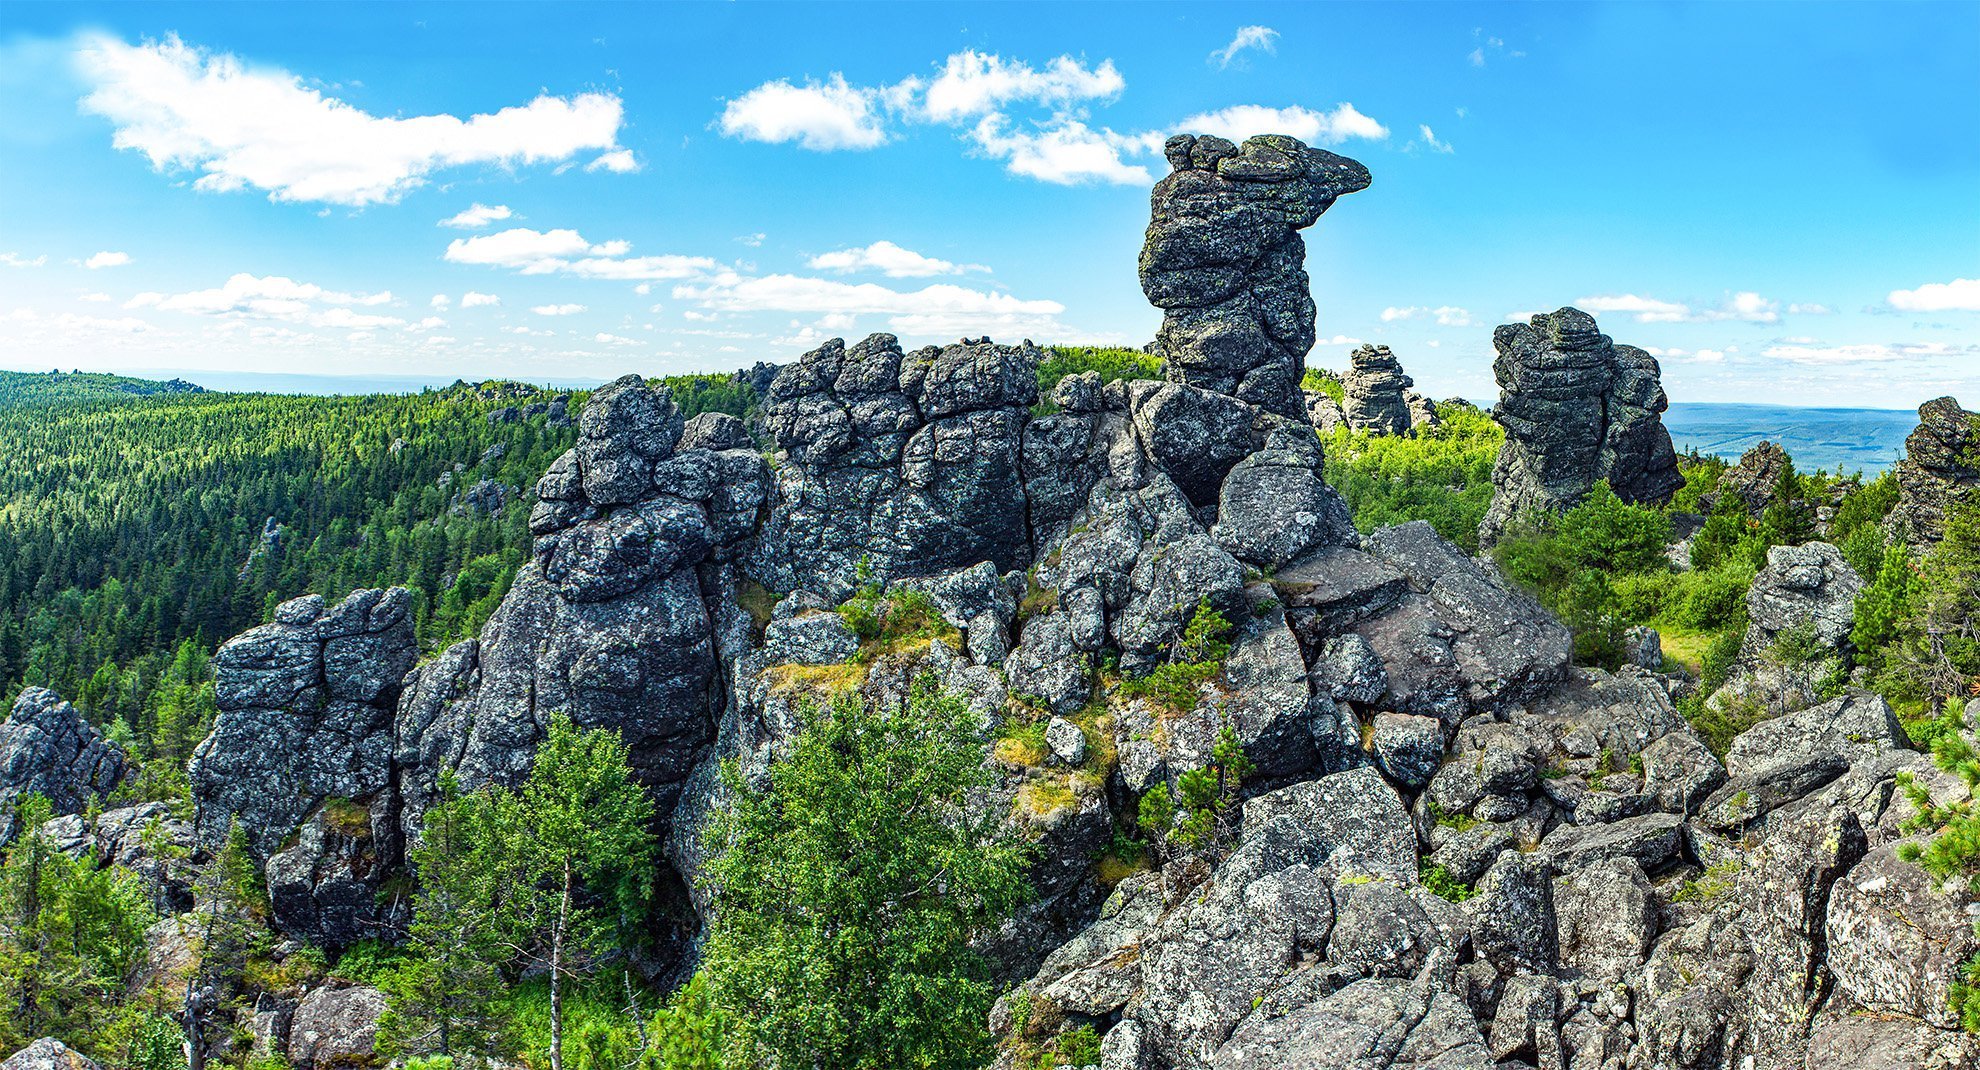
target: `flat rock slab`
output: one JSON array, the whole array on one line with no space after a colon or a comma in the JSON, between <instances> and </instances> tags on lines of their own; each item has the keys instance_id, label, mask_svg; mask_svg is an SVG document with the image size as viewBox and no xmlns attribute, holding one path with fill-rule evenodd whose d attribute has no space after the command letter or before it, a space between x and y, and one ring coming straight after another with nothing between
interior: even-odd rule
<instances>
[{"instance_id":1,"label":"flat rock slab","mask_svg":"<svg viewBox=\"0 0 1980 1070\"><path fill-rule=\"evenodd\" d=\"M1595 861L1620 858L1631 858L1652 872L1676 854L1682 821L1677 815L1657 812L1606 824L1558 827L1544 839L1541 848L1553 854L1559 871L1570 871Z\"/></svg>"}]
</instances>

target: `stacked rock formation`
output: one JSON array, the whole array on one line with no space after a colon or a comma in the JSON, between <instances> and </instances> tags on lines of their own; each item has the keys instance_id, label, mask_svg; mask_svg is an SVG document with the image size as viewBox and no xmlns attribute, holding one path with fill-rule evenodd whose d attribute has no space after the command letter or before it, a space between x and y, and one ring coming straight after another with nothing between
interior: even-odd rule
<instances>
[{"instance_id":1,"label":"stacked rock formation","mask_svg":"<svg viewBox=\"0 0 1980 1070\"><path fill-rule=\"evenodd\" d=\"M1656 360L1639 348L1612 343L1588 314L1572 307L1534 316L1529 324L1507 324L1496 328L1494 372L1502 395L1493 417L1505 428L1506 438L1493 473L1494 497L1480 528L1480 545L1491 546L1510 522L1523 511L1562 511L1578 502L1602 479L1626 502L1661 504L1684 483L1669 435L1659 416L1668 406Z\"/></svg>"},{"instance_id":2,"label":"stacked rock formation","mask_svg":"<svg viewBox=\"0 0 1980 1070\"><path fill-rule=\"evenodd\" d=\"M1343 376L1344 400L1342 407L1348 424L1355 430L1388 435L1407 434L1414 420L1408 394L1415 381L1403 371L1400 363L1387 346L1362 345L1351 354L1349 371Z\"/></svg>"},{"instance_id":3,"label":"stacked rock formation","mask_svg":"<svg viewBox=\"0 0 1980 1070\"><path fill-rule=\"evenodd\" d=\"M1762 441L1743 453L1738 463L1725 471L1721 477L1717 494L1709 505L1716 505L1720 496L1733 495L1748 513L1759 514L1775 497L1781 478L1792 462L1784 448L1770 441Z\"/></svg>"},{"instance_id":4,"label":"stacked rock formation","mask_svg":"<svg viewBox=\"0 0 1980 1070\"><path fill-rule=\"evenodd\" d=\"M124 778L127 759L120 748L106 740L73 706L48 689L32 686L22 689L6 719L0 721L0 848L16 837L19 805L29 794L38 794L50 802L53 816L79 814L109 795Z\"/></svg>"},{"instance_id":5,"label":"stacked rock formation","mask_svg":"<svg viewBox=\"0 0 1980 1070\"><path fill-rule=\"evenodd\" d=\"M1940 397L1919 407L1920 425L1907 437L1905 455L1894 468L1901 495L1887 522L1893 536L1913 546L1924 548L1942 539L1945 523L1952 510L1969 501L1975 487L1980 485L1980 415L1964 410L1953 397Z\"/></svg>"},{"instance_id":6,"label":"stacked rock formation","mask_svg":"<svg viewBox=\"0 0 1980 1070\"><path fill-rule=\"evenodd\" d=\"M285 930L334 948L384 931L391 909L377 901L378 883L399 860L392 726L400 685L416 656L409 590L356 591L333 607L314 594L278 605L273 621L223 644L213 660L219 716L189 765L198 840L210 850L239 828L265 867L275 919Z\"/></svg>"},{"instance_id":7,"label":"stacked rock formation","mask_svg":"<svg viewBox=\"0 0 1980 1070\"><path fill-rule=\"evenodd\" d=\"M1282 136L1258 135L1237 146L1222 138L1181 135L1169 139L1164 150L1173 172L1156 185L1152 197L1152 216L1140 260L1140 281L1149 300L1166 313L1157 341L1172 380L1236 397L1283 416L1304 417L1300 386L1304 356L1314 343L1314 306L1304 265L1305 245L1298 232L1312 225L1340 196L1367 188L1371 176L1360 163Z\"/></svg>"}]
</instances>

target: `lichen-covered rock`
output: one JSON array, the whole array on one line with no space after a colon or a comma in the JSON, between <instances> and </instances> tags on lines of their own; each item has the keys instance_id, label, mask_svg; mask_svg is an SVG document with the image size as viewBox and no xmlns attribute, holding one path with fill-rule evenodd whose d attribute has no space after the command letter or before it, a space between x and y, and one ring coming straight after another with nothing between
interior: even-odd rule
<instances>
[{"instance_id":1,"label":"lichen-covered rock","mask_svg":"<svg viewBox=\"0 0 1980 1070\"><path fill-rule=\"evenodd\" d=\"M121 748L109 741L69 703L47 688L28 686L19 693L7 717L0 721L0 848L16 838L19 804L30 794L39 794L50 803L53 816L81 813L111 793L124 778L128 762Z\"/></svg>"},{"instance_id":2,"label":"lichen-covered rock","mask_svg":"<svg viewBox=\"0 0 1980 1070\"><path fill-rule=\"evenodd\" d=\"M1523 512L1560 511L1577 504L1598 481L1605 480L1623 501L1662 504L1683 482L1669 435L1659 416L1668 407L1656 360L1639 348L1615 344L1599 331L1593 317L1575 308L1564 308L1550 314L1536 314L1529 324L1501 325L1493 334L1498 356L1493 367L1502 397L1492 414L1507 432L1493 475L1495 495L1480 528L1480 545L1491 546L1514 518Z\"/></svg>"},{"instance_id":3,"label":"lichen-covered rock","mask_svg":"<svg viewBox=\"0 0 1980 1070\"><path fill-rule=\"evenodd\" d=\"M1400 363L1387 346L1361 345L1350 355L1350 370L1343 377L1344 401L1342 406L1346 420L1352 429L1382 435L1408 434L1412 426L1412 413L1407 394L1415 381L1404 373Z\"/></svg>"},{"instance_id":4,"label":"lichen-covered rock","mask_svg":"<svg viewBox=\"0 0 1980 1070\"><path fill-rule=\"evenodd\" d=\"M1953 397L1939 397L1919 406L1920 425L1907 436L1905 456L1893 467L1900 496L1886 523L1894 537L1917 548L1928 547L1943 538L1945 523L1954 510L1969 500L1975 487L1980 485L1980 416L1963 409Z\"/></svg>"},{"instance_id":5,"label":"lichen-covered rock","mask_svg":"<svg viewBox=\"0 0 1980 1070\"><path fill-rule=\"evenodd\" d=\"M1786 450L1777 444L1763 440L1743 453L1738 463L1726 469L1720 477L1717 491L1705 505L1710 508L1727 495L1734 496L1749 514L1759 515L1774 499L1782 476L1792 464Z\"/></svg>"},{"instance_id":6,"label":"lichen-covered rock","mask_svg":"<svg viewBox=\"0 0 1980 1070\"><path fill-rule=\"evenodd\" d=\"M1164 150L1173 170L1153 191L1151 219L1140 258L1140 279L1147 298L1166 313L1157 340L1171 379L1237 397L1280 415L1307 419L1300 388L1304 356L1314 343L1314 310L1299 231L1313 224L1340 196L1368 187L1370 176L1362 164L1282 136L1264 135L1248 139L1241 147L1221 138L1180 135L1168 140Z\"/></svg>"},{"instance_id":7,"label":"lichen-covered rock","mask_svg":"<svg viewBox=\"0 0 1980 1070\"><path fill-rule=\"evenodd\" d=\"M224 643L212 660L220 715L189 763L197 839L209 849L239 827L256 856L268 864L275 922L283 931L334 947L377 932L386 921L375 891L401 857L392 779L393 719L402 681L415 660L411 593L406 588L355 591L333 607L312 595L279 605L274 620Z\"/></svg>"},{"instance_id":8,"label":"lichen-covered rock","mask_svg":"<svg viewBox=\"0 0 1980 1070\"><path fill-rule=\"evenodd\" d=\"M1841 992L1854 1005L1872 1013L1898 1014L1920 1019L1942 1028L1959 1029L1959 1016L1945 998L1950 984L1961 979L1960 967L1980 946L1970 913L1971 895L1948 892L1920 866L1899 860L1896 843L1874 848L1834 886L1826 910L1827 965Z\"/></svg>"},{"instance_id":9,"label":"lichen-covered rock","mask_svg":"<svg viewBox=\"0 0 1980 1070\"><path fill-rule=\"evenodd\" d=\"M291 1020L286 1054L289 1064L299 1070L324 1070L362 1064L374 1057L379 1020L388 1007L383 993L366 986L344 986L332 983L305 995Z\"/></svg>"},{"instance_id":10,"label":"lichen-covered rock","mask_svg":"<svg viewBox=\"0 0 1980 1070\"><path fill-rule=\"evenodd\" d=\"M1809 637L1825 651L1843 652L1853 624L1853 606L1865 583L1834 546L1820 541L1799 545L1769 547L1766 567L1756 575L1746 597L1749 625L1742 649L1743 657L1758 658L1784 631L1807 630Z\"/></svg>"},{"instance_id":11,"label":"lichen-covered rock","mask_svg":"<svg viewBox=\"0 0 1980 1070\"><path fill-rule=\"evenodd\" d=\"M97 1063L53 1038L44 1038L37 1040L0 1062L0 1070L101 1070Z\"/></svg>"},{"instance_id":12,"label":"lichen-covered rock","mask_svg":"<svg viewBox=\"0 0 1980 1070\"><path fill-rule=\"evenodd\" d=\"M787 460L777 472L776 498L751 567L773 587L785 590L811 580L833 598L852 594L863 564L878 580L929 575L989 560L1000 574L1027 563L1030 543L1020 456L1024 428L1037 397L1035 367L1044 357L1034 346L1010 347L981 342L903 352L894 336L877 333L849 349L836 338L779 371L764 400L765 423Z\"/></svg>"}]
</instances>

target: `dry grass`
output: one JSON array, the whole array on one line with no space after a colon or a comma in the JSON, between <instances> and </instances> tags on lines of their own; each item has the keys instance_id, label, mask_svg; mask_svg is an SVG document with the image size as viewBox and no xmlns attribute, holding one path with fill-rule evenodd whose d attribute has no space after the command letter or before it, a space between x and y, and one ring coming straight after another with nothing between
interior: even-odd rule
<instances>
[{"instance_id":1,"label":"dry grass","mask_svg":"<svg viewBox=\"0 0 1980 1070\"><path fill-rule=\"evenodd\" d=\"M1715 638L1712 632L1689 632L1659 627L1662 652L1666 658L1676 663L1694 676L1701 674L1704 659Z\"/></svg>"},{"instance_id":2,"label":"dry grass","mask_svg":"<svg viewBox=\"0 0 1980 1070\"><path fill-rule=\"evenodd\" d=\"M1065 779L1057 777L1034 777L1021 786L1017 794L1017 803L1032 814L1042 816L1051 814L1078 804L1078 798Z\"/></svg>"},{"instance_id":3,"label":"dry grass","mask_svg":"<svg viewBox=\"0 0 1980 1070\"><path fill-rule=\"evenodd\" d=\"M866 682L868 673L866 663L854 663L815 665L780 664L766 670L771 677L773 691L785 694L807 693L827 697L834 697L857 688Z\"/></svg>"}]
</instances>

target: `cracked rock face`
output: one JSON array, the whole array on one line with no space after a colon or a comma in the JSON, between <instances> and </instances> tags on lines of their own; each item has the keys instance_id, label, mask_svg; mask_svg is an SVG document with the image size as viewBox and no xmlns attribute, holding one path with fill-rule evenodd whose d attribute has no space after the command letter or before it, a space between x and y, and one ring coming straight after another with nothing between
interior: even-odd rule
<instances>
[{"instance_id":1,"label":"cracked rock face","mask_svg":"<svg viewBox=\"0 0 1980 1070\"><path fill-rule=\"evenodd\" d=\"M1152 191L1152 216L1140 258L1140 279L1147 298L1166 313L1157 340L1172 380L1231 395L1283 416L1305 419L1307 411L1299 389L1306 355L1314 343L1314 306L1304 265L1305 245L1298 232L1312 225L1340 196L1368 188L1370 173L1356 161L1277 135L1256 136L1239 146L1219 137L1179 135L1168 140L1164 149L1173 171Z\"/></svg>"},{"instance_id":2,"label":"cracked rock face","mask_svg":"<svg viewBox=\"0 0 1980 1070\"><path fill-rule=\"evenodd\" d=\"M1362 345L1351 354L1349 371L1342 378L1344 395L1343 411L1349 426L1355 430L1387 435L1406 434L1412 428L1413 415L1409 389L1415 381L1404 373L1400 363L1387 346Z\"/></svg>"},{"instance_id":3,"label":"cracked rock face","mask_svg":"<svg viewBox=\"0 0 1980 1070\"><path fill-rule=\"evenodd\" d=\"M50 802L53 816L80 814L109 794L123 779L127 768L125 754L85 720L81 713L50 689L32 686L22 689L6 719L0 721L0 847L12 841L17 833L18 807L29 794L39 794Z\"/></svg>"},{"instance_id":4,"label":"cracked rock face","mask_svg":"<svg viewBox=\"0 0 1980 1070\"><path fill-rule=\"evenodd\" d=\"M1980 484L1980 416L1963 409L1953 397L1940 397L1919 406L1920 423L1906 439L1906 454L1893 469L1900 489L1899 501L1887 521L1891 534L1919 549L1930 546L1943 537L1944 525L1951 511L1969 499L1975 486Z\"/></svg>"},{"instance_id":5,"label":"cracked rock face","mask_svg":"<svg viewBox=\"0 0 1980 1070\"><path fill-rule=\"evenodd\" d=\"M1480 528L1481 545L1490 546L1518 514L1530 511L1562 511L1577 503L1602 479L1625 502L1662 504L1683 484L1675 452L1659 415L1668 407L1656 360L1639 348L1617 344L1599 331L1593 317L1575 308L1564 308L1552 314L1535 314L1530 323L1502 325L1493 334L1498 355L1493 368L1502 396L1492 415L1505 428L1506 438L1493 473L1494 497Z\"/></svg>"},{"instance_id":6,"label":"cracked rock face","mask_svg":"<svg viewBox=\"0 0 1980 1070\"><path fill-rule=\"evenodd\" d=\"M335 948L376 932L386 922L375 895L378 884L400 857L392 777L393 715L401 684L416 655L408 589L358 590L332 607L314 594L279 605L273 622L239 635L221 647L213 660L219 716L189 765L198 841L209 849L223 842L237 825L266 867L277 925Z\"/></svg>"}]
</instances>

